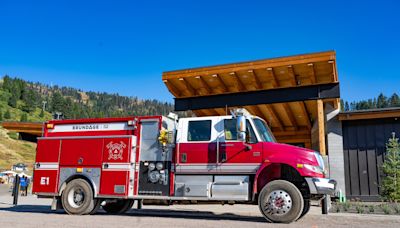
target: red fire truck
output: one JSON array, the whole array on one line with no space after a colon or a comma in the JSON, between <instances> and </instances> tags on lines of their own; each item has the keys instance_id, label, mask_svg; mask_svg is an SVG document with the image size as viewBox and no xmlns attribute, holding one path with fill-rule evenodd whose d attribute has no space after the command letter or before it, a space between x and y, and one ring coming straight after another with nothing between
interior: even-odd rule
<instances>
[{"instance_id":1,"label":"red fire truck","mask_svg":"<svg viewBox=\"0 0 400 228\"><path fill-rule=\"evenodd\" d=\"M135 200L139 202L174 204L183 202L202 203L241 203L258 205L263 216L270 222L294 222L308 212L311 199L320 199L327 194L334 194L336 181L325 178L324 161L318 152L298 147L277 143L268 126L261 118L250 115L245 109L235 109L232 115L182 118L178 119L176 115L135 117L70 120L54 120L44 123L43 137L39 138L38 142L34 175L33 192L39 196L53 198L53 205L60 205L67 213L76 215L93 214L101 207L108 213L122 213L131 208Z\"/></svg>"}]
</instances>

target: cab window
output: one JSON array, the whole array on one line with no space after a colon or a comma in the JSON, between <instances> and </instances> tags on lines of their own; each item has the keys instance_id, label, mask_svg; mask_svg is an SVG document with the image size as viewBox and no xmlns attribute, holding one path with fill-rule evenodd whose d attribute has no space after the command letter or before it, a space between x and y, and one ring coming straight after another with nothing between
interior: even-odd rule
<instances>
[{"instance_id":1,"label":"cab window","mask_svg":"<svg viewBox=\"0 0 400 228\"><path fill-rule=\"evenodd\" d=\"M235 119L225 119L224 122L224 126L225 140L231 141L232 139L233 141L237 140L237 136L236 121ZM246 141L250 143L256 143L257 141L254 131L248 120L246 120L246 137L247 137Z\"/></svg>"},{"instance_id":2,"label":"cab window","mask_svg":"<svg viewBox=\"0 0 400 228\"><path fill-rule=\"evenodd\" d=\"M188 141L209 141L211 138L211 120L203 120L201 121L189 121L188 126Z\"/></svg>"},{"instance_id":3,"label":"cab window","mask_svg":"<svg viewBox=\"0 0 400 228\"><path fill-rule=\"evenodd\" d=\"M225 119L224 121L224 125L225 139L228 140L237 140L237 133L236 124L236 120L232 119Z\"/></svg>"}]
</instances>

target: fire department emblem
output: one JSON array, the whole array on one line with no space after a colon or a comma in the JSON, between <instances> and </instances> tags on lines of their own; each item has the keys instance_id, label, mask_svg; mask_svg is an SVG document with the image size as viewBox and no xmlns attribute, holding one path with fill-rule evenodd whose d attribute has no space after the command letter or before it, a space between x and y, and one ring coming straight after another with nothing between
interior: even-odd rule
<instances>
[{"instance_id":1,"label":"fire department emblem","mask_svg":"<svg viewBox=\"0 0 400 228\"><path fill-rule=\"evenodd\" d=\"M109 161L111 159L115 160L119 159L122 160L123 158L123 152L125 147L126 149L126 144L124 142L120 141L120 143L113 143L112 141L105 147L107 147L109 152L109 158L108 156Z\"/></svg>"}]
</instances>

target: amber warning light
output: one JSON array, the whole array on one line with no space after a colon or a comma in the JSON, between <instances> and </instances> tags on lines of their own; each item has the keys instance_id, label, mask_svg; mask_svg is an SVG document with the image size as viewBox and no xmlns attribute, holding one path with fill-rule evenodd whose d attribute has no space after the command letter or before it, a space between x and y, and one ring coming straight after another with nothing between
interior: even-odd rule
<instances>
[{"instance_id":1,"label":"amber warning light","mask_svg":"<svg viewBox=\"0 0 400 228\"><path fill-rule=\"evenodd\" d=\"M54 124L47 124L46 127L48 129L53 129L54 128Z\"/></svg>"}]
</instances>

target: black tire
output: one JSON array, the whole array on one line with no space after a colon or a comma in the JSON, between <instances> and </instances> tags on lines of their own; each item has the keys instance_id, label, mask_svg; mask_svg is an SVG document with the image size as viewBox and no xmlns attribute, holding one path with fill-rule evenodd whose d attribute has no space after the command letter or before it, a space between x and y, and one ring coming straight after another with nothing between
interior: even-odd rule
<instances>
[{"instance_id":1,"label":"black tire","mask_svg":"<svg viewBox=\"0 0 400 228\"><path fill-rule=\"evenodd\" d=\"M93 192L90 184L86 181L82 179L75 179L68 183L65 189L62 194L61 198L63 207L65 211L69 214L76 215L84 215L88 214L93 211L95 206L95 202L93 198Z\"/></svg>"},{"instance_id":2,"label":"black tire","mask_svg":"<svg viewBox=\"0 0 400 228\"><path fill-rule=\"evenodd\" d=\"M94 208L89 214L91 215L96 214L100 207L101 207L101 203L104 201L101 199L97 199L93 200L95 201L94 205L95 204Z\"/></svg>"},{"instance_id":3,"label":"black tire","mask_svg":"<svg viewBox=\"0 0 400 228\"><path fill-rule=\"evenodd\" d=\"M125 200L118 200L115 202L108 202L103 206L102 206L104 210L108 213L113 214L119 214L124 213L131 209L133 205L134 201L135 200L127 200L123 199Z\"/></svg>"},{"instance_id":4,"label":"black tire","mask_svg":"<svg viewBox=\"0 0 400 228\"><path fill-rule=\"evenodd\" d=\"M297 220L301 219L302 217L306 215L309 211L311 206L310 200L308 199L309 200L304 200L304 205L303 210L300 216Z\"/></svg>"},{"instance_id":5,"label":"black tire","mask_svg":"<svg viewBox=\"0 0 400 228\"><path fill-rule=\"evenodd\" d=\"M303 211L304 205L304 201L301 193L297 187L293 184L287 181L283 180L276 180L270 182L264 186L260 193L258 198L258 202L259 208L262 214L267 221L277 223L290 223L297 220L300 216Z\"/></svg>"}]
</instances>

